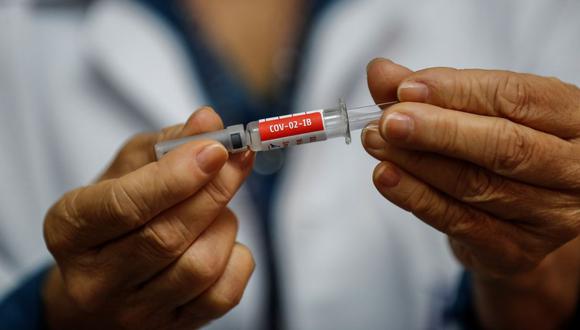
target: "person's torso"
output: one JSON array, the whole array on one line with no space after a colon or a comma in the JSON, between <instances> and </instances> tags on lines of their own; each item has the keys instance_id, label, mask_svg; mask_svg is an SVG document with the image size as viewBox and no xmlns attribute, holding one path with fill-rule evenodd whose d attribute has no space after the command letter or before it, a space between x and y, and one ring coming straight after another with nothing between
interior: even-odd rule
<instances>
[{"instance_id":1,"label":"person's torso","mask_svg":"<svg viewBox=\"0 0 580 330\"><path fill-rule=\"evenodd\" d=\"M91 182L106 165L123 141L139 131L156 129L185 120L192 110L208 102L178 41L157 18L140 6L123 1L100 1L85 10L84 5L53 6L48 2L41 6L8 5L0 10L0 143L4 157L0 165L0 286L4 293L20 276L49 258L42 240L42 220L44 212L64 191ZM440 327L443 308L451 301L459 268L449 252L445 237L383 199L371 184L371 171L376 162L365 154L357 137L349 147L339 140L296 147L289 152L276 196L276 253L283 290L285 318L292 329L419 329ZM578 48L572 42L579 32L574 10L567 7L547 9L539 0L512 19L520 2L480 1L364 1L341 1L323 16L316 29L304 64L296 112L333 105L340 96L353 106L372 102L367 90L364 68L370 58L383 55L414 69L430 66L480 67L522 70L579 80ZM258 329L263 301L260 268L260 238L256 231L255 215L244 190L232 205L241 220L240 240L249 245L257 255L258 268L246 297L234 312L211 326L218 328ZM552 30L529 24L539 18L549 21L553 18ZM535 33L543 35L546 46L534 47ZM560 6L578 6L571 2L559 1Z\"/></svg>"}]
</instances>

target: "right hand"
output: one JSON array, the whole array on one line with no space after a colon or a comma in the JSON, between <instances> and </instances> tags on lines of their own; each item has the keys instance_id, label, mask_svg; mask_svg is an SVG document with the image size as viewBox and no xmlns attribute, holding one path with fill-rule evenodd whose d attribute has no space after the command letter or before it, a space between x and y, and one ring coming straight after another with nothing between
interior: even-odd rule
<instances>
[{"instance_id":1,"label":"right hand","mask_svg":"<svg viewBox=\"0 0 580 330\"><path fill-rule=\"evenodd\" d=\"M45 281L43 296L47 323L51 329L187 329L201 326L227 312L239 302L254 268L253 258L249 250L236 242L237 218L226 206L249 173L252 165L253 156L250 152L230 157L223 146L213 141L190 142L169 153L159 161L154 160L153 145L159 141L219 129L223 126L219 117L210 108L203 108L192 115L185 125L174 126L158 134L146 134L135 137L123 148L111 166L97 183L68 192L51 208L46 217L44 229L47 246L57 262Z\"/></svg>"}]
</instances>

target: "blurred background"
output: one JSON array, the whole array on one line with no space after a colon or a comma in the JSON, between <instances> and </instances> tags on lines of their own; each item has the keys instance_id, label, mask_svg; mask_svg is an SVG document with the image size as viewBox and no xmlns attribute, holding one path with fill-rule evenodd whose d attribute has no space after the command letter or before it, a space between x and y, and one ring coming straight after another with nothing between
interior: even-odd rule
<instances>
[{"instance_id":1,"label":"blurred background","mask_svg":"<svg viewBox=\"0 0 580 330\"><path fill-rule=\"evenodd\" d=\"M351 106L373 103L366 85L365 65L374 57L386 57L413 70L434 66L505 69L557 77L574 84L580 84L580 2L571 0L435 0L286 0L209 1L195 0L0 0L0 149L4 157L0 162L0 296L5 295L26 277L51 261L41 236L44 213L65 191L93 182L129 136L183 122L198 106L211 105L229 126L276 115L334 106L341 97ZM239 239L253 250L258 266L242 304L212 327L232 329L255 329L278 323L294 329L377 329L422 329L442 326L444 311L453 301L460 269L447 248L446 238L387 202L374 190L370 179L374 163L355 136L352 146L338 140L259 154L253 174L231 205L241 222Z\"/></svg>"}]
</instances>

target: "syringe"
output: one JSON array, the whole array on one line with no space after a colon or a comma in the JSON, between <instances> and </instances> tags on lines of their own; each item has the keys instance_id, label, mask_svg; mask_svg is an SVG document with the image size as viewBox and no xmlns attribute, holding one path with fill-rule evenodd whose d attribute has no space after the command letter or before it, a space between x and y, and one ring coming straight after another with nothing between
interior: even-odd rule
<instances>
[{"instance_id":1,"label":"syringe","mask_svg":"<svg viewBox=\"0 0 580 330\"><path fill-rule=\"evenodd\" d=\"M398 102L392 102L356 107L348 109L343 101L339 100L337 108L329 108L262 119L248 123L245 129L243 124L229 126L225 129L158 143L154 147L158 159L175 148L187 142L199 140L215 140L223 144L229 152L234 153L241 152L249 149L253 151L265 151L283 148L290 146L322 141L337 137L344 137L347 144L351 143L351 131L362 129L369 123L380 118L385 107L392 105Z\"/></svg>"}]
</instances>

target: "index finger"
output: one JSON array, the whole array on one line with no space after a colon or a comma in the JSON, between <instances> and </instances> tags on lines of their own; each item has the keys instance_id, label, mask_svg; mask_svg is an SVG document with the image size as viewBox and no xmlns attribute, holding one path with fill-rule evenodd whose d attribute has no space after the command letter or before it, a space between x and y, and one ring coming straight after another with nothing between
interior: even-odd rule
<instances>
[{"instance_id":1,"label":"index finger","mask_svg":"<svg viewBox=\"0 0 580 330\"><path fill-rule=\"evenodd\" d=\"M166 209L188 198L199 190L216 175L228 159L228 152L220 143L208 141L195 141L182 146L159 161L151 163L118 179L106 180L97 184L76 190L68 194L57 203L49 213L45 224L47 245L60 247L73 246L83 249L96 246L125 234L141 226Z\"/></svg>"},{"instance_id":2,"label":"index finger","mask_svg":"<svg viewBox=\"0 0 580 330\"><path fill-rule=\"evenodd\" d=\"M139 134L130 139L122 148L113 162L105 172L101 176L98 181L115 178L119 177L135 170L149 163L156 161L154 146L158 142L207 132L222 129L223 125L221 119L211 107L202 107L194 112L184 124L179 124L165 128L160 132L156 132Z\"/></svg>"},{"instance_id":3,"label":"index finger","mask_svg":"<svg viewBox=\"0 0 580 330\"><path fill-rule=\"evenodd\" d=\"M580 185L570 173L577 173L580 169L578 165L577 146L563 139L512 122L503 118L488 117L446 109L427 104L406 102L394 105L384 112L379 125L381 135L386 141L403 148L431 152L467 161L485 168L500 175L545 187L560 189L576 187Z\"/></svg>"},{"instance_id":4,"label":"index finger","mask_svg":"<svg viewBox=\"0 0 580 330\"><path fill-rule=\"evenodd\" d=\"M580 108L579 103L580 91L577 87L554 78L547 78L529 74L523 74L506 71L482 70L469 69L463 70L448 68L431 68L416 72L405 79L398 88L398 95L401 101L429 103L440 107L482 115L502 117L523 125L564 138L577 137L580 131Z\"/></svg>"},{"instance_id":5,"label":"index finger","mask_svg":"<svg viewBox=\"0 0 580 330\"><path fill-rule=\"evenodd\" d=\"M404 79L413 73L412 71L405 67L383 58L376 58L367 65L367 80L370 92L374 100L378 104L397 100L397 88Z\"/></svg>"}]
</instances>

